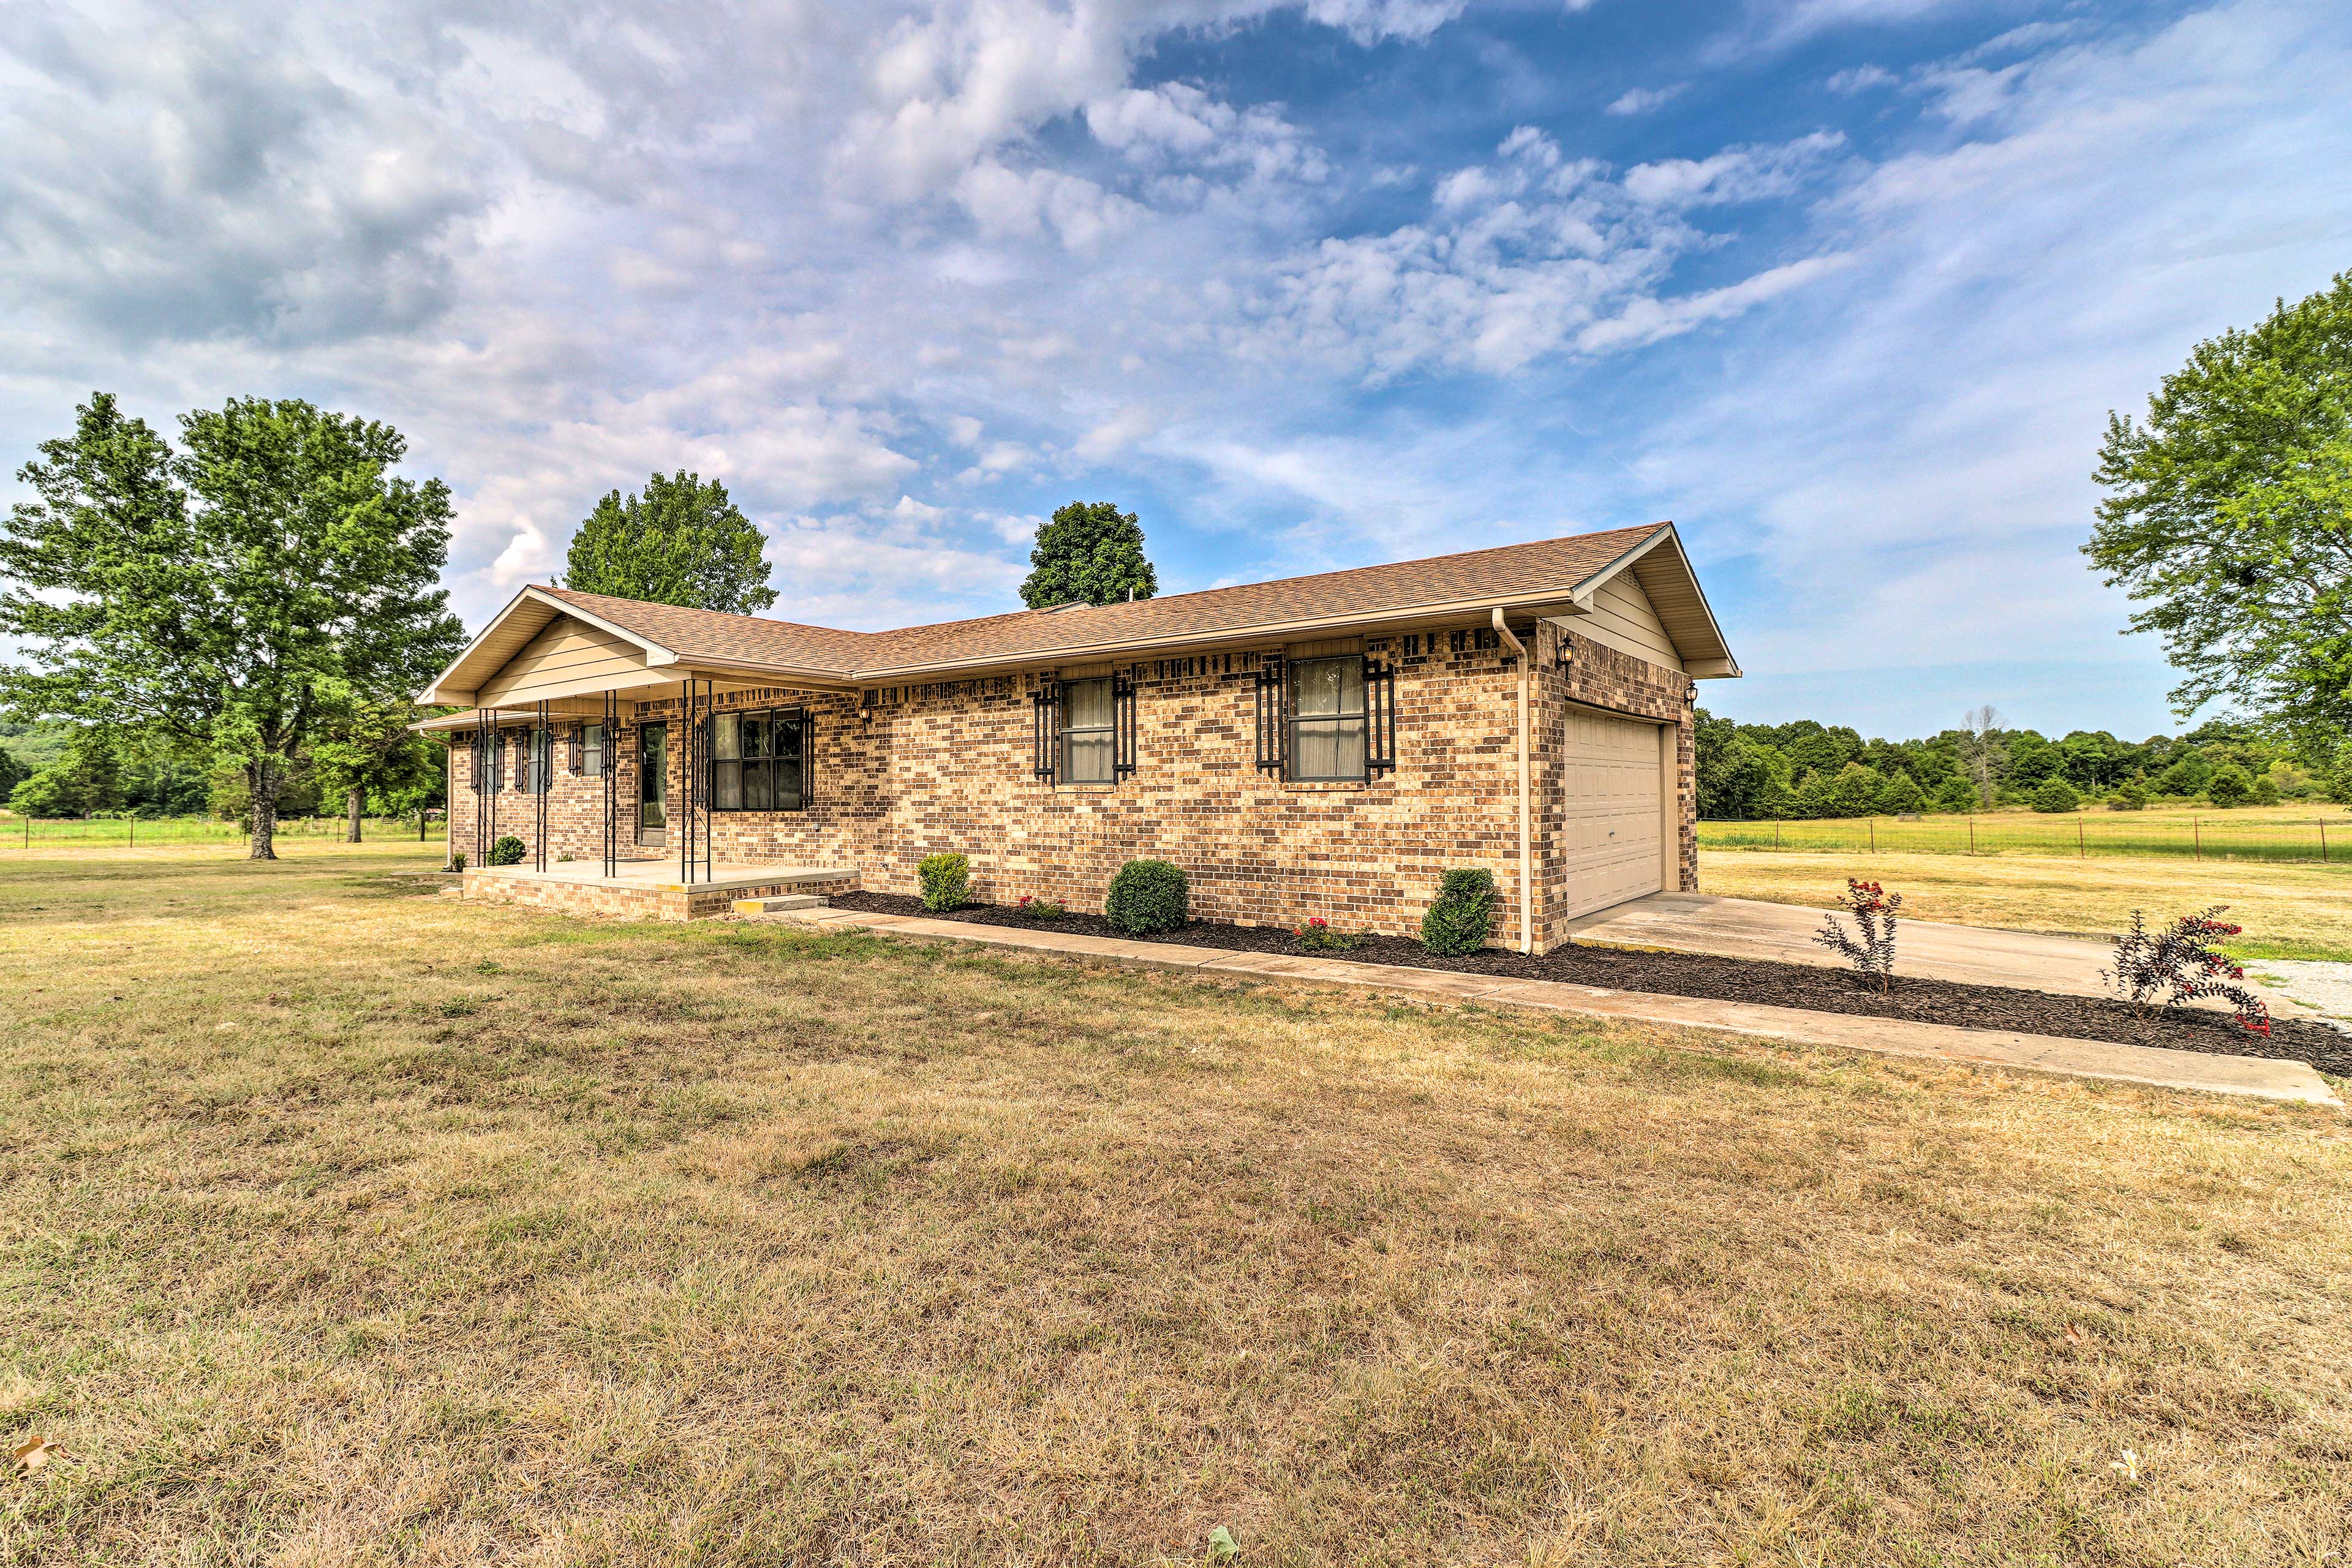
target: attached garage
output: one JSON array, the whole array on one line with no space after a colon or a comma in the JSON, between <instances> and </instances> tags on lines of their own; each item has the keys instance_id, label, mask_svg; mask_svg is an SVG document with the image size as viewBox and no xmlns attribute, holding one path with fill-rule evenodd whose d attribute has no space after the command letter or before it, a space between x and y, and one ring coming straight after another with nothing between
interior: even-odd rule
<instances>
[{"instance_id":1,"label":"attached garage","mask_svg":"<svg viewBox=\"0 0 2352 1568\"><path fill-rule=\"evenodd\" d=\"M1571 705L1566 710L1559 777L1563 791L1554 917L1571 918L1665 889L1669 769L1672 727Z\"/></svg>"}]
</instances>

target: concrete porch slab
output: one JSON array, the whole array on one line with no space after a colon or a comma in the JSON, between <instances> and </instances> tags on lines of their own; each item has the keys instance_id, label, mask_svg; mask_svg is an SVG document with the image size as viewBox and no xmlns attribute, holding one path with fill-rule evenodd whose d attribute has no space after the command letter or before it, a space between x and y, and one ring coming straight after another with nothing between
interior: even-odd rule
<instances>
[{"instance_id":1,"label":"concrete porch slab","mask_svg":"<svg viewBox=\"0 0 2352 1568\"><path fill-rule=\"evenodd\" d=\"M698 876L690 884L680 878L677 860L623 860L615 876L605 877L600 860L556 861L542 872L528 867L472 868L465 874L469 878L478 875L519 881L535 881L680 892L713 892L752 887L786 886L805 882L838 881L856 875L854 869L803 864L757 864L715 861L708 877Z\"/></svg>"},{"instance_id":2,"label":"concrete porch slab","mask_svg":"<svg viewBox=\"0 0 2352 1568\"><path fill-rule=\"evenodd\" d=\"M1447 1001L1704 1029L1959 1065L2342 1108L2342 1103L2317 1072L2303 1063L1987 1030L1601 988L1558 982L1498 980L1495 977L1338 960L1129 941L826 908L757 918L814 925L868 928L906 935L1216 973L1437 997Z\"/></svg>"},{"instance_id":3,"label":"concrete porch slab","mask_svg":"<svg viewBox=\"0 0 2352 1568\"><path fill-rule=\"evenodd\" d=\"M604 876L600 862L557 862L543 871L522 867L470 868L462 874L463 896L564 912L681 921L728 913L737 902L794 895L825 895L855 889L859 882L856 869L811 866L715 864L709 879L682 881L676 862L624 862L617 876Z\"/></svg>"}]
</instances>

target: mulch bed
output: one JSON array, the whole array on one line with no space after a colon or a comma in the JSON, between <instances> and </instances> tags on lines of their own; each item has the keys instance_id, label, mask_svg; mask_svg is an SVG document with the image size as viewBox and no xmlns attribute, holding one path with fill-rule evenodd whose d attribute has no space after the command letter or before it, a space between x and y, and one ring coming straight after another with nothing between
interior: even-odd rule
<instances>
[{"instance_id":1,"label":"mulch bed","mask_svg":"<svg viewBox=\"0 0 2352 1568\"><path fill-rule=\"evenodd\" d=\"M1413 940L1377 935L1345 952L1303 948L1287 930L1195 921L1155 940L1200 947L1318 957L1517 979L1560 981L1616 989L2222 1054L2302 1061L2332 1075L2352 1077L2352 1037L2326 1025L2274 1018L2269 1038L2246 1035L2228 1015L2186 1008L2141 1016L2120 1001L1901 976L1899 970L1891 995L1865 989L1844 971L1816 966L1678 953L1625 952L1571 946L1536 957L1492 949L1454 959L1431 954ZM1031 918L1012 908L978 904L943 914L925 910L918 898L871 892L833 894L830 904L846 910L1134 940L1097 915L1071 912L1052 921Z\"/></svg>"}]
</instances>

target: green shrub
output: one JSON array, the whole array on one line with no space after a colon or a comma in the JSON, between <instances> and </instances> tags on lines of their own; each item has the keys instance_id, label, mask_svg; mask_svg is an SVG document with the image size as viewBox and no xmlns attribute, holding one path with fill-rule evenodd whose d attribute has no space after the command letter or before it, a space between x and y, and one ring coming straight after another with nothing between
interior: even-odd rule
<instances>
[{"instance_id":1,"label":"green shrub","mask_svg":"<svg viewBox=\"0 0 2352 1568\"><path fill-rule=\"evenodd\" d=\"M1463 868L1444 871L1438 897L1423 919L1422 942L1433 955L1462 955L1482 948L1490 931L1497 896L1492 873L1482 868Z\"/></svg>"},{"instance_id":2,"label":"green shrub","mask_svg":"<svg viewBox=\"0 0 2352 1568\"><path fill-rule=\"evenodd\" d=\"M485 862L491 867L503 867L520 865L525 851L525 846L518 837L509 835L499 837L492 843Z\"/></svg>"},{"instance_id":3,"label":"green shrub","mask_svg":"<svg viewBox=\"0 0 2352 1568\"><path fill-rule=\"evenodd\" d=\"M970 870L967 857L958 852L941 852L928 856L921 860L918 869L922 905L929 910L942 911L959 909L968 901L970 888Z\"/></svg>"},{"instance_id":4,"label":"green shrub","mask_svg":"<svg viewBox=\"0 0 2352 1568\"><path fill-rule=\"evenodd\" d=\"M2145 808L2148 800L2148 791L2139 780L2134 779L2126 782L2116 792L2112 804L2113 810L2137 811Z\"/></svg>"},{"instance_id":5,"label":"green shrub","mask_svg":"<svg viewBox=\"0 0 2352 1568\"><path fill-rule=\"evenodd\" d=\"M1136 859L1124 864L1111 879L1104 916L1114 928L1136 935L1178 930L1189 921L1189 883L1184 872L1173 864L1159 859Z\"/></svg>"},{"instance_id":6,"label":"green shrub","mask_svg":"<svg viewBox=\"0 0 2352 1568\"><path fill-rule=\"evenodd\" d=\"M2207 786L2207 796L2216 807L2229 808L2245 804L2253 792L2252 780L2244 769L2233 763L2223 766L2213 773Z\"/></svg>"},{"instance_id":7,"label":"green shrub","mask_svg":"<svg viewBox=\"0 0 2352 1568\"><path fill-rule=\"evenodd\" d=\"M467 858L464 851L458 850L451 853L449 868L450 871L461 873L467 868Z\"/></svg>"},{"instance_id":8,"label":"green shrub","mask_svg":"<svg viewBox=\"0 0 2352 1568\"><path fill-rule=\"evenodd\" d=\"M1064 905L1057 900L1024 894L1017 901L1015 908L1017 912L1028 918L1038 920L1059 920L1066 912Z\"/></svg>"},{"instance_id":9,"label":"green shrub","mask_svg":"<svg viewBox=\"0 0 2352 1568\"><path fill-rule=\"evenodd\" d=\"M2053 814L2075 812L2080 806L2080 795L2063 777L2053 776L2036 787L2030 798L2032 809L2037 812Z\"/></svg>"}]
</instances>

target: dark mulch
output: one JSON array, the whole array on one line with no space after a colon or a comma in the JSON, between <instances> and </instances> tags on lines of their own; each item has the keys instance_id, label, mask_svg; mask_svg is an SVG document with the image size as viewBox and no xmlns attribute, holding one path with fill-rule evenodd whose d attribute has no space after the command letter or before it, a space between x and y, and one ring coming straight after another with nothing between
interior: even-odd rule
<instances>
[{"instance_id":1,"label":"dark mulch","mask_svg":"<svg viewBox=\"0 0 2352 1568\"><path fill-rule=\"evenodd\" d=\"M1375 935L1344 952L1306 949L1286 930L1195 921L1155 940L1202 947L1320 957L1519 979L1554 980L1617 989L2207 1052L2303 1061L2335 1076L2352 1076L2352 1037L2331 1027L2298 1020L2274 1019L2271 1037L2249 1036L2227 1015L2186 1009L2141 1016L2119 1001L1900 976L1890 995L1864 988L1845 971L1806 965L1696 955L1570 947L1538 957L1490 949L1457 959L1435 956L1408 939ZM918 898L869 892L833 895L831 904L851 910L1133 940L1098 916L1072 911L1054 921L1034 920L1009 907L973 905L943 915L925 910Z\"/></svg>"}]
</instances>

